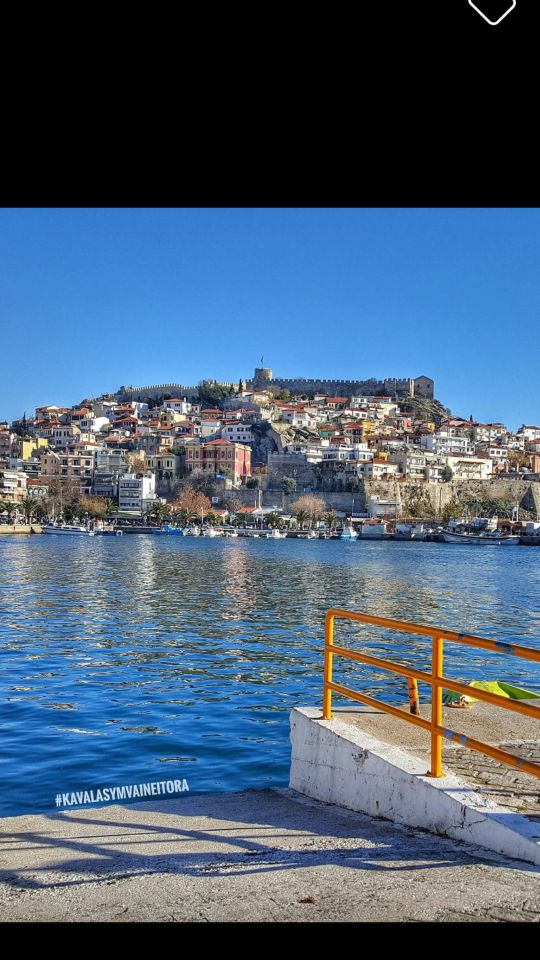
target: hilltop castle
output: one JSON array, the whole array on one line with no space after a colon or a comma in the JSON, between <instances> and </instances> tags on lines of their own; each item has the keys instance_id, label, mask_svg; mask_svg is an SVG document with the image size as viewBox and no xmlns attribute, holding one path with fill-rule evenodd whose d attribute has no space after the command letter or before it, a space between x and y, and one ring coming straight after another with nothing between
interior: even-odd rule
<instances>
[{"instance_id":1,"label":"hilltop castle","mask_svg":"<svg viewBox=\"0 0 540 960\"><path fill-rule=\"evenodd\" d=\"M379 380L372 378L365 380L288 378L274 378L272 368L255 368L253 379L241 381L249 389L266 389L270 387L286 389L295 394L313 395L319 393L335 396L377 395L383 392L390 397L418 397L426 399L434 399L434 380L424 375L414 378L390 378ZM198 392L198 386L188 386L177 383L166 383L141 387L121 386L115 395L118 400L128 399L143 400L168 394L174 397L194 398ZM225 386L237 386L231 382L225 382ZM212 384L218 381L207 381Z\"/></svg>"}]
</instances>

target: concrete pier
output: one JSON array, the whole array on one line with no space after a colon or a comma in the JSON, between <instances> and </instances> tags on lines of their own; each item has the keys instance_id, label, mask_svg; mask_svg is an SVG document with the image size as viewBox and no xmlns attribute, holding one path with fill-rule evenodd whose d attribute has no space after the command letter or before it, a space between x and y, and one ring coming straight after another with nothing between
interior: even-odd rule
<instances>
[{"instance_id":1,"label":"concrete pier","mask_svg":"<svg viewBox=\"0 0 540 960\"><path fill-rule=\"evenodd\" d=\"M540 866L540 781L472 751L449 744L443 748L444 777L438 779L427 776L430 765L430 738L427 732L377 710L360 708L335 710L331 720L323 720L320 708L295 709L291 714L291 734L292 748L290 787L310 797L368 814L479 845L487 849ZM488 743L506 747L509 752L534 762L540 758L539 721L476 702L471 710L444 709L443 726ZM425 716L431 710L428 706L421 709Z\"/></svg>"},{"instance_id":2,"label":"concrete pier","mask_svg":"<svg viewBox=\"0 0 540 960\"><path fill-rule=\"evenodd\" d=\"M288 790L196 795L170 801L65 811L49 815L16 817L0 821L0 917L5 921L372 921L472 921L538 920L540 916L540 873L472 846L312 800Z\"/></svg>"}]
</instances>

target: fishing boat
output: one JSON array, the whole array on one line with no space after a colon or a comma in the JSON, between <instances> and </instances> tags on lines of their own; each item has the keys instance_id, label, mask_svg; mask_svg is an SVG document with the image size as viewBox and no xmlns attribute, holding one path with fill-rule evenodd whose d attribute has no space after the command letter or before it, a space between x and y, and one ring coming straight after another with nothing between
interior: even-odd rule
<instances>
[{"instance_id":1,"label":"fishing boat","mask_svg":"<svg viewBox=\"0 0 540 960\"><path fill-rule=\"evenodd\" d=\"M319 539L319 535L316 531L312 530L310 530L307 535L307 539Z\"/></svg>"},{"instance_id":2,"label":"fishing boat","mask_svg":"<svg viewBox=\"0 0 540 960\"><path fill-rule=\"evenodd\" d=\"M475 517L472 521L454 519L449 522L447 528L442 531L442 538L445 543L458 543L478 545L514 545L519 543L519 536L515 534L502 534L497 529L498 517Z\"/></svg>"},{"instance_id":3,"label":"fishing boat","mask_svg":"<svg viewBox=\"0 0 540 960\"><path fill-rule=\"evenodd\" d=\"M169 524L165 524L163 527L155 529L154 533L158 535L175 535L184 536L184 530L181 528L175 527Z\"/></svg>"},{"instance_id":4,"label":"fishing boat","mask_svg":"<svg viewBox=\"0 0 540 960\"><path fill-rule=\"evenodd\" d=\"M200 536L200 530L197 525L194 524L185 528L184 529L184 536Z\"/></svg>"},{"instance_id":5,"label":"fishing boat","mask_svg":"<svg viewBox=\"0 0 540 960\"><path fill-rule=\"evenodd\" d=\"M286 537L286 533L280 531L276 528L274 528L268 533L266 534L267 538L274 539L282 539Z\"/></svg>"},{"instance_id":6,"label":"fishing boat","mask_svg":"<svg viewBox=\"0 0 540 960\"><path fill-rule=\"evenodd\" d=\"M445 529L442 533L443 540L447 543L455 543L481 545L514 545L519 543L519 536L510 534L501 534L496 531L488 531L483 533L463 532L452 532Z\"/></svg>"},{"instance_id":7,"label":"fishing boat","mask_svg":"<svg viewBox=\"0 0 540 960\"><path fill-rule=\"evenodd\" d=\"M342 532L339 539L348 540L357 540L358 536L351 524L348 524L343 527Z\"/></svg>"}]
</instances>

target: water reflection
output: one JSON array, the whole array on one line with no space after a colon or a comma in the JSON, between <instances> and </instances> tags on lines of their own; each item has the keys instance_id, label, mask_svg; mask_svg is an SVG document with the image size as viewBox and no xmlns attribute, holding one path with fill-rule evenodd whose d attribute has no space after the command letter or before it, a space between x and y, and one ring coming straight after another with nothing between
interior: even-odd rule
<instances>
[{"instance_id":1,"label":"water reflection","mask_svg":"<svg viewBox=\"0 0 540 960\"><path fill-rule=\"evenodd\" d=\"M333 605L539 645L540 552L532 550L487 551L433 544L343 544L338 542L185 540L139 536L119 538L4 538L0 543L0 641L3 669L0 679L3 787L0 813L50 809L55 792L107 783L128 783L157 772L161 763L192 763L191 790L237 789L288 782L288 711L293 705L320 703L324 612ZM430 661L429 639L344 623L336 625L336 640L426 669ZM540 690L525 661L515 662L447 644L447 673L465 679L506 676ZM335 675L385 700L403 700L404 681L373 668L341 662Z\"/></svg>"}]
</instances>

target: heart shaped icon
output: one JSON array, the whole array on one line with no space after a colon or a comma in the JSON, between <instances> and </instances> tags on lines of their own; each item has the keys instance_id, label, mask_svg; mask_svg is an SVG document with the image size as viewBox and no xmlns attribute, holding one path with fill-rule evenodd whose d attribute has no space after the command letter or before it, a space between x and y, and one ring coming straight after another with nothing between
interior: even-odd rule
<instances>
[{"instance_id":1,"label":"heart shaped icon","mask_svg":"<svg viewBox=\"0 0 540 960\"><path fill-rule=\"evenodd\" d=\"M490 19L486 13L472 0L468 0L470 6L489 24L494 26L499 24L516 6L518 0L510 0L507 8L503 14L496 20ZM478 0L479 4L482 0Z\"/></svg>"}]
</instances>

